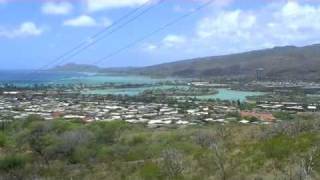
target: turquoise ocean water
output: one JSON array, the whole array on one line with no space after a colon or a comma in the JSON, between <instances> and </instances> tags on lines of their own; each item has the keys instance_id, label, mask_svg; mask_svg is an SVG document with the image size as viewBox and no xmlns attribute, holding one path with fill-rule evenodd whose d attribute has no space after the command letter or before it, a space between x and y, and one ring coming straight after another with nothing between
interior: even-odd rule
<instances>
[{"instance_id":1,"label":"turquoise ocean water","mask_svg":"<svg viewBox=\"0 0 320 180\"><path fill-rule=\"evenodd\" d=\"M13 84L17 86L32 86L36 84L76 84L81 83L91 85L97 85L105 83L126 84L152 84L163 81L172 80L174 79L156 79L148 77L142 76L122 76L104 75L100 75L80 73L66 73L42 71L43 72L23 71L0 71L0 85L9 84ZM107 94L120 95L137 95L145 90L156 89L186 88L189 88L186 86L169 86L153 86L133 88L119 88L101 89L97 89L85 91L82 93L86 94L107 95ZM218 89L218 93L213 95L199 96L196 98L203 99L210 99L233 100L239 100L244 101L249 96L256 96L261 95L264 93L256 92L237 91L226 89Z\"/></svg>"}]
</instances>

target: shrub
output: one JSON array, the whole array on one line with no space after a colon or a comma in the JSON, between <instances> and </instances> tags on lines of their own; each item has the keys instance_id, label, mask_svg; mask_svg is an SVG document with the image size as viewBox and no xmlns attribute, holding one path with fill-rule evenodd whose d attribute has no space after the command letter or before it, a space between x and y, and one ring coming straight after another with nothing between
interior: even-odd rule
<instances>
[{"instance_id":1,"label":"shrub","mask_svg":"<svg viewBox=\"0 0 320 180\"><path fill-rule=\"evenodd\" d=\"M295 118L294 115L290 114L292 113L286 112L277 112L273 113L274 117L278 118L276 119L285 120L293 120Z\"/></svg>"},{"instance_id":2,"label":"shrub","mask_svg":"<svg viewBox=\"0 0 320 180\"><path fill-rule=\"evenodd\" d=\"M143 167L140 169L139 173L140 177L144 180L159 180L163 179L163 173L162 175L161 170L158 165L152 162L149 162L145 163Z\"/></svg>"},{"instance_id":3,"label":"shrub","mask_svg":"<svg viewBox=\"0 0 320 180\"><path fill-rule=\"evenodd\" d=\"M6 172L10 172L8 171L22 169L25 167L27 161L25 157L21 155L10 155L8 156L7 156L0 158L0 170Z\"/></svg>"},{"instance_id":4,"label":"shrub","mask_svg":"<svg viewBox=\"0 0 320 180\"><path fill-rule=\"evenodd\" d=\"M75 149L73 153L72 153L70 158L69 159L71 163L75 164L79 163L86 164L84 163L89 163L91 159L94 155L94 150L92 149L87 148L89 147L77 147L79 148Z\"/></svg>"},{"instance_id":5,"label":"shrub","mask_svg":"<svg viewBox=\"0 0 320 180\"><path fill-rule=\"evenodd\" d=\"M130 146L134 146L145 143L147 139L147 136L143 134L136 134L138 135L133 135L133 136L128 138L128 142L127 142Z\"/></svg>"},{"instance_id":6,"label":"shrub","mask_svg":"<svg viewBox=\"0 0 320 180\"><path fill-rule=\"evenodd\" d=\"M6 146L8 142L8 138L7 137L4 133L0 133L0 147L5 147Z\"/></svg>"},{"instance_id":7,"label":"shrub","mask_svg":"<svg viewBox=\"0 0 320 180\"><path fill-rule=\"evenodd\" d=\"M23 127L27 127L34 122L40 122L45 120L40 116L38 115L31 115L27 117L26 120L22 121L25 123L23 123Z\"/></svg>"},{"instance_id":8,"label":"shrub","mask_svg":"<svg viewBox=\"0 0 320 180\"><path fill-rule=\"evenodd\" d=\"M121 121L116 121L112 122L98 122L91 125L90 125L89 129L96 134L97 142L102 143L108 144L112 144L116 142L119 138L121 133L128 127L126 123Z\"/></svg>"},{"instance_id":9,"label":"shrub","mask_svg":"<svg viewBox=\"0 0 320 180\"><path fill-rule=\"evenodd\" d=\"M57 134L59 134L69 131L74 130L80 128L81 128L81 124L79 123L72 122L63 120L55 120L53 123L53 128Z\"/></svg>"},{"instance_id":10,"label":"shrub","mask_svg":"<svg viewBox=\"0 0 320 180\"><path fill-rule=\"evenodd\" d=\"M76 163L80 161L81 161L81 156L87 156L89 152L87 149L94 138L92 133L90 131L83 129L76 129L78 130L69 131L64 133L59 136L59 140L55 149L55 150L56 151L51 153L56 154L62 155L63 158L68 158L71 163Z\"/></svg>"},{"instance_id":11,"label":"shrub","mask_svg":"<svg viewBox=\"0 0 320 180\"><path fill-rule=\"evenodd\" d=\"M294 143L291 138L288 137L284 135L280 135L264 142L261 148L261 149L265 154L267 157L268 158L281 160L289 156L294 149Z\"/></svg>"}]
</instances>

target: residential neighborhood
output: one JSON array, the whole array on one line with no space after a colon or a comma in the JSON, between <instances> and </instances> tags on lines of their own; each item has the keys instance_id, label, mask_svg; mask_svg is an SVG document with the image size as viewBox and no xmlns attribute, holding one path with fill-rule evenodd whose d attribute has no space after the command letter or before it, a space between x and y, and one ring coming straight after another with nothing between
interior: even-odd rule
<instances>
[{"instance_id":1,"label":"residential neighborhood","mask_svg":"<svg viewBox=\"0 0 320 180\"><path fill-rule=\"evenodd\" d=\"M201 100L194 98L180 97L176 99L172 99L172 97L160 98L161 102L148 102L143 100L147 94L140 94L142 100L133 100L129 97L121 96L122 99L114 98L117 96L103 95L96 96L94 95L86 95L75 93L69 90L65 90L57 92L53 91L22 90L20 91L4 91L0 97L0 109L1 117L12 117L17 120L26 118L31 115L37 115L47 120L63 119L67 121L70 120L80 120L87 123L98 121L123 121L135 124L139 123L151 128L164 127L178 127L192 125L211 123L226 123L235 122L245 124L251 123L260 124L266 124L275 123L284 119L277 119L273 114L277 112L290 112L294 113L303 112L317 112L319 109L319 104L306 104L295 102L282 102L272 101L240 102ZM253 106L253 108L247 108L244 106ZM206 85L210 84L207 81ZM152 98L155 95L151 94Z\"/></svg>"}]
</instances>

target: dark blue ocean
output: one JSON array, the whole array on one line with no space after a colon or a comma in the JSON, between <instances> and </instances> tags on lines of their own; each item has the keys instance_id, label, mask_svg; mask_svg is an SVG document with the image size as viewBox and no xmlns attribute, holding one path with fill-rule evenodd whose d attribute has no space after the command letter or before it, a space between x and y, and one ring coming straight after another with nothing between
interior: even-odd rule
<instances>
[{"instance_id":1,"label":"dark blue ocean","mask_svg":"<svg viewBox=\"0 0 320 180\"><path fill-rule=\"evenodd\" d=\"M18 86L32 86L36 84L52 85L61 84L78 84L80 83L92 85L107 83L131 84L150 84L161 81L160 79L153 79L148 77L138 76L123 76L107 75L87 73L73 73L63 72L41 71L36 71L14 70L0 70L0 85L8 84Z\"/></svg>"},{"instance_id":2,"label":"dark blue ocean","mask_svg":"<svg viewBox=\"0 0 320 180\"><path fill-rule=\"evenodd\" d=\"M0 70L0 84L7 84L20 85L24 86L24 85L45 84L52 84L56 83L59 84L64 82L65 80L78 77L78 78L87 76L85 74L77 73L54 72L48 71L41 71L21 70Z\"/></svg>"}]
</instances>

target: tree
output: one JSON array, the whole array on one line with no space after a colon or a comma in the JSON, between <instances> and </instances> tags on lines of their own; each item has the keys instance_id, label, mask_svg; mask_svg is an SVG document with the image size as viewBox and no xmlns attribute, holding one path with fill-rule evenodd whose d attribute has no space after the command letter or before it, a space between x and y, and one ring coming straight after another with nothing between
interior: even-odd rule
<instances>
[{"instance_id":1,"label":"tree","mask_svg":"<svg viewBox=\"0 0 320 180\"><path fill-rule=\"evenodd\" d=\"M226 150L224 146L223 142L213 141L210 146L210 148L213 152L214 157L214 161L218 168L220 173L220 176L221 180L225 180L227 179L226 174L225 164L226 162Z\"/></svg>"},{"instance_id":2,"label":"tree","mask_svg":"<svg viewBox=\"0 0 320 180\"><path fill-rule=\"evenodd\" d=\"M227 179L226 174L226 170L225 166L226 162L226 142L225 142L228 136L229 135L224 126L218 126L216 130L214 135L210 133L206 132L200 132L196 135L195 139L196 143L200 145L204 148L209 148L213 153L213 160L220 173L220 178L223 180Z\"/></svg>"},{"instance_id":3,"label":"tree","mask_svg":"<svg viewBox=\"0 0 320 180\"><path fill-rule=\"evenodd\" d=\"M47 166L48 164L49 166L49 157L46 151L47 147L52 143L50 140L50 132L52 129L52 124L50 123L43 122L39 122L35 121L37 122L31 123L30 131L28 135L27 133L27 137L25 137L32 151L36 153L43 159Z\"/></svg>"},{"instance_id":4,"label":"tree","mask_svg":"<svg viewBox=\"0 0 320 180\"><path fill-rule=\"evenodd\" d=\"M201 146L202 148L206 148L210 147L211 144L214 140L215 139L213 135L208 133L199 131L200 132L197 132L194 139L196 143L197 144Z\"/></svg>"},{"instance_id":5,"label":"tree","mask_svg":"<svg viewBox=\"0 0 320 180\"><path fill-rule=\"evenodd\" d=\"M61 155L63 157L68 159L71 163L75 163L79 161L80 159L78 158L83 158L85 157L81 157L81 153L85 153L88 151L86 151L92 141L94 137L94 136L90 131L82 129L75 129L77 130L68 131L60 135L58 139L59 139L55 148L51 151L51 155L53 156L57 156Z\"/></svg>"},{"instance_id":6,"label":"tree","mask_svg":"<svg viewBox=\"0 0 320 180\"><path fill-rule=\"evenodd\" d=\"M184 158L182 153L175 149L167 149L162 152L162 157L163 161L162 168L167 176L169 180L173 180L178 178L181 177L182 174L185 168L184 163Z\"/></svg>"},{"instance_id":7,"label":"tree","mask_svg":"<svg viewBox=\"0 0 320 180\"><path fill-rule=\"evenodd\" d=\"M320 149L317 145L316 147L312 148L310 152L303 158L301 160L299 168L300 168L299 174L302 180L313 180L314 169L315 165L315 160L317 155L319 156Z\"/></svg>"}]
</instances>

